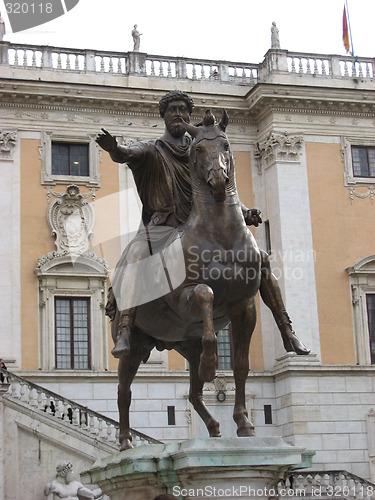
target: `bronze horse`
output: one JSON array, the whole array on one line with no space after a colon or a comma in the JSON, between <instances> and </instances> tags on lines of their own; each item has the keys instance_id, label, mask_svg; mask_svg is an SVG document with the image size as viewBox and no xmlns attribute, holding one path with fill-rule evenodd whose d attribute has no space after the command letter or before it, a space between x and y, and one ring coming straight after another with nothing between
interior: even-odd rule
<instances>
[{"instance_id":1,"label":"bronze horse","mask_svg":"<svg viewBox=\"0 0 375 500\"><path fill-rule=\"evenodd\" d=\"M142 361L146 360L155 345L159 350L173 348L189 362L190 380L189 400L206 425L210 436L220 437L219 423L209 412L203 401L202 394L204 382L214 380L216 365L216 331L232 322L234 373L236 391L233 418L237 425L237 436L250 436L254 434L253 424L249 421L245 403L245 385L249 369L249 345L256 321L254 298L260 286L261 258L256 241L245 223L236 187L234 161L229 142L225 132L228 122L228 114L224 111L219 124L208 110L201 126L185 125L193 140L190 158L190 171L193 194L193 207L187 222L178 229L182 246L186 270L186 276L182 284L165 296L138 306L131 338L129 355L119 361L118 405L120 414L120 444L122 450L132 447L129 419L129 410L131 399L131 384Z\"/></svg>"}]
</instances>

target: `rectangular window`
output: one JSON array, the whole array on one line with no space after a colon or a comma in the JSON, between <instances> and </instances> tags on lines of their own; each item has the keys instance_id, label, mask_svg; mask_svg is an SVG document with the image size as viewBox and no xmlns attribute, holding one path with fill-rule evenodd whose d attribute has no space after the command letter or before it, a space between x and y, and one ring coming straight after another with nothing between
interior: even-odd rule
<instances>
[{"instance_id":1,"label":"rectangular window","mask_svg":"<svg viewBox=\"0 0 375 500\"><path fill-rule=\"evenodd\" d=\"M352 146L353 177L364 177L375 178L375 147L357 147Z\"/></svg>"},{"instance_id":2,"label":"rectangular window","mask_svg":"<svg viewBox=\"0 0 375 500\"><path fill-rule=\"evenodd\" d=\"M369 338L370 346L371 364L375 364L375 294L367 294L366 296L367 308L368 320Z\"/></svg>"},{"instance_id":3,"label":"rectangular window","mask_svg":"<svg viewBox=\"0 0 375 500\"><path fill-rule=\"evenodd\" d=\"M55 297L55 334L56 356L56 369L90 369L90 333L89 308L90 302L88 298L63 297Z\"/></svg>"},{"instance_id":4,"label":"rectangular window","mask_svg":"<svg viewBox=\"0 0 375 500\"><path fill-rule=\"evenodd\" d=\"M169 425L174 425L176 424L175 415L175 406L167 406L168 424Z\"/></svg>"},{"instance_id":5,"label":"rectangular window","mask_svg":"<svg viewBox=\"0 0 375 500\"><path fill-rule=\"evenodd\" d=\"M53 142L52 145L52 175L81 176L89 176L89 148L88 144L65 143Z\"/></svg>"},{"instance_id":6,"label":"rectangular window","mask_svg":"<svg viewBox=\"0 0 375 500\"><path fill-rule=\"evenodd\" d=\"M270 405L264 405L264 410L265 424L270 425L268 424L272 424L272 406Z\"/></svg>"},{"instance_id":7,"label":"rectangular window","mask_svg":"<svg viewBox=\"0 0 375 500\"><path fill-rule=\"evenodd\" d=\"M217 368L220 370L228 370L232 369L231 339L231 325L229 325L224 329L217 331L217 354L218 364Z\"/></svg>"}]
</instances>

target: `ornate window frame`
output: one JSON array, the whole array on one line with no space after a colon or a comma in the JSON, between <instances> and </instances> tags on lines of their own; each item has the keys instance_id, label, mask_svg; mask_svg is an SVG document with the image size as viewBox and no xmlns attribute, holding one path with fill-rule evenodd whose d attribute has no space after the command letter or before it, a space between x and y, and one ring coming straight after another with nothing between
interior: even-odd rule
<instances>
[{"instance_id":1,"label":"ornate window frame","mask_svg":"<svg viewBox=\"0 0 375 500\"><path fill-rule=\"evenodd\" d=\"M41 143L39 148L42 165L41 174L41 185L69 184L73 183L90 187L100 187L100 173L99 169L101 154L100 149L95 141L96 134L82 134L74 135L62 132L42 131L41 138ZM78 176L56 175L52 175L52 142L60 142L72 144L77 143L88 144L89 148L89 176Z\"/></svg>"},{"instance_id":2,"label":"ornate window frame","mask_svg":"<svg viewBox=\"0 0 375 500\"><path fill-rule=\"evenodd\" d=\"M357 359L357 363L361 365L371 365L371 357L369 339L368 319L366 297L367 293L375 293L375 255L370 255L358 261L346 270L348 274L351 288L351 292L353 312L353 318Z\"/></svg>"},{"instance_id":3,"label":"ornate window frame","mask_svg":"<svg viewBox=\"0 0 375 500\"><path fill-rule=\"evenodd\" d=\"M341 140L343 160L344 160L344 183L345 187L366 186L370 185L375 186L375 178L367 177L358 177L354 176L353 170L352 151L352 146L364 147L368 146L371 147L375 147L375 137L364 137L358 138L346 137L342 137Z\"/></svg>"},{"instance_id":4,"label":"ornate window frame","mask_svg":"<svg viewBox=\"0 0 375 500\"><path fill-rule=\"evenodd\" d=\"M40 258L36 272L39 283L39 346L40 368L47 371L56 370L55 351L55 297L86 297L90 299L91 363L91 371L101 371L107 369L108 350L107 345L107 322L105 318L106 282L109 273L103 260L92 253L82 254L73 261L72 256L66 253L51 252Z\"/></svg>"}]
</instances>

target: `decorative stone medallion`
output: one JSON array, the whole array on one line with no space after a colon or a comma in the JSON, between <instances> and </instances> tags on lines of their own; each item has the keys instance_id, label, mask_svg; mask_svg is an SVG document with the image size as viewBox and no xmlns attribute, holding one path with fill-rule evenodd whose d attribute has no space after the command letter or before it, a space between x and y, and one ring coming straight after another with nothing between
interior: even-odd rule
<instances>
[{"instance_id":1,"label":"decorative stone medallion","mask_svg":"<svg viewBox=\"0 0 375 500\"><path fill-rule=\"evenodd\" d=\"M90 246L90 239L93 235L92 230L94 223L94 212L92 206L85 201L92 193L81 195L78 185L70 184L64 193L51 192L56 199L49 208L47 217L52 233L56 238L55 244L58 252L62 254L67 253L74 255L80 255L86 252Z\"/></svg>"}]
</instances>

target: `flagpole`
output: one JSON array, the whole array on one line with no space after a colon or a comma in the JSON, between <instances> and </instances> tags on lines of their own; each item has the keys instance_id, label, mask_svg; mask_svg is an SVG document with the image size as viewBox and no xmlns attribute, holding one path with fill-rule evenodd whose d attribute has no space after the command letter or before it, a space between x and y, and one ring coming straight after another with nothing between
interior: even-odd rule
<instances>
[{"instance_id":1,"label":"flagpole","mask_svg":"<svg viewBox=\"0 0 375 500\"><path fill-rule=\"evenodd\" d=\"M349 33L351 46L352 49L351 54L354 58L354 49L352 40L352 36L350 20L349 13L348 4L348 0L345 0L346 7L346 11L348 22Z\"/></svg>"}]
</instances>

